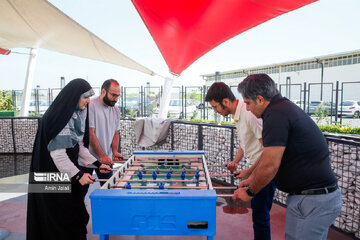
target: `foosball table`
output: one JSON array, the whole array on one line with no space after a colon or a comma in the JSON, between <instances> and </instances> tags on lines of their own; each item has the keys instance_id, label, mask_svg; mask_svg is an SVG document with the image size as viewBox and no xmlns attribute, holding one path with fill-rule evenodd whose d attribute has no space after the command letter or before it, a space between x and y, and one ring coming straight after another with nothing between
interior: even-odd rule
<instances>
[{"instance_id":1,"label":"foosball table","mask_svg":"<svg viewBox=\"0 0 360 240\"><path fill-rule=\"evenodd\" d=\"M212 240L216 233L216 193L212 186L205 158L204 151L136 151L105 183L100 189L96 189L90 196L92 217L93 233L100 235L100 240L109 239L109 235L158 235L207 236L207 240Z\"/></svg>"}]
</instances>

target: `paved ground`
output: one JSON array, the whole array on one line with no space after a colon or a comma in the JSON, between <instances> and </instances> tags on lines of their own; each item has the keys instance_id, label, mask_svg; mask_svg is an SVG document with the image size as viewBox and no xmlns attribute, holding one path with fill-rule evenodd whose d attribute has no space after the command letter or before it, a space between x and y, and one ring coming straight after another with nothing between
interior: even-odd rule
<instances>
[{"instance_id":1,"label":"paved ground","mask_svg":"<svg viewBox=\"0 0 360 240\"><path fill-rule=\"evenodd\" d=\"M241 239L253 239L251 215L251 209L248 204L233 201L229 198L218 198L216 211L217 215L217 234L215 237L216 240ZM3 193L3 199L0 203L0 240L25 240L26 218L26 206L27 196L25 195L19 196L14 198L6 199ZM274 204L271 214L272 240L284 240L285 214L286 209L276 204ZM207 239L204 237L190 237L168 236L111 236L110 240L181 240L194 240ZM329 230L328 240L349 240L354 238L348 236L333 229ZM91 218L88 227L88 240L98 240L98 235L92 235ZM85 201L89 212L91 212L88 196ZM91 186L89 193L94 189L99 187L98 183ZM18 179L24 179L27 178L23 176Z\"/></svg>"},{"instance_id":2,"label":"paved ground","mask_svg":"<svg viewBox=\"0 0 360 240\"><path fill-rule=\"evenodd\" d=\"M342 126L348 126L353 128L356 127L360 128L360 118L349 118L351 117L345 118L346 117L342 118ZM335 122L335 118L334 116L330 117L327 117L323 119L318 120L316 117L312 116L311 118L317 123L323 125L327 125L334 124ZM340 118L338 118L338 122L340 123Z\"/></svg>"}]
</instances>

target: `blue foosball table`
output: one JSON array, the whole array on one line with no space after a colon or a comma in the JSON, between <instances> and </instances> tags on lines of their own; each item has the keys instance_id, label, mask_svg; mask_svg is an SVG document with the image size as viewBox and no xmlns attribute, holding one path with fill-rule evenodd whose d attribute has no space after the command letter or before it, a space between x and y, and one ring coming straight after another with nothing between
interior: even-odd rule
<instances>
[{"instance_id":1,"label":"blue foosball table","mask_svg":"<svg viewBox=\"0 0 360 240\"><path fill-rule=\"evenodd\" d=\"M90 194L93 232L100 235L100 240L109 239L109 235L167 235L190 236L207 236L207 240L212 240L216 233L216 193L212 186L208 169L203 151L136 151L120 168L116 170L111 178L107 180L101 188L94 191Z\"/></svg>"}]
</instances>

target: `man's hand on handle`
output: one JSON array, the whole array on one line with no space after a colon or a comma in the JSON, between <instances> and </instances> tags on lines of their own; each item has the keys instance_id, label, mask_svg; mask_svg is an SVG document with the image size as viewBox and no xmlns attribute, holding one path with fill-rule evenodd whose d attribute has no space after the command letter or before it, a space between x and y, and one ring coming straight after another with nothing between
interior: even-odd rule
<instances>
[{"instance_id":1,"label":"man's hand on handle","mask_svg":"<svg viewBox=\"0 0 360 240\"><path fill-rule=\"evenodd\" d=\"M117 162L118 161L123 161L124 158L121 154L117 152L113 152L113 161Z\"/></svg>"},{"instance_id":2,"label":"man's hand on handle","mask_svg":"<svg viewBox=\"0 0 360 240\"><path fill-rule=\"evenodd\" d=\"M234 193L232 197L233 200L239 200L244 202L248 202L253 198L249 196L246 191L246 188L242 188L244 187L237 189Z\"/></svg>"},{"instance_id":3,"label":"man's hand on handle","mask_svg":"<svg viewBox=\"0 0 360 240\"><path fill-rule=\"evenodd\" d=\"M114 164L111 158L107 157L109 156L103 155L105 156L100 157L100 162L103 164L109 165L113 165Z\"/></svg>"},{"instance_id":4,"label":"man's hand on handle","mask_svg":"<svg viewBox=\"0 0 360 240\"><path fill-rule=\"evenodd\" d=\"M234 173L234 176L238 179L244 180L248 178L251 174L251 171L248 169L243 169L245 170L241 170Z\"/></svg>"},{"instance_id":5,"label":"man's hand on handle","mask_svg":"<svg viewBox=\"0 0 360 240\"><path fill-rule=\"evenodd\" d=\"M227 163L226 166L228 170L233 172L234 171L237 169L238 163L234 161L230 161L232 162Z\"/></svg>"}]
</instances>

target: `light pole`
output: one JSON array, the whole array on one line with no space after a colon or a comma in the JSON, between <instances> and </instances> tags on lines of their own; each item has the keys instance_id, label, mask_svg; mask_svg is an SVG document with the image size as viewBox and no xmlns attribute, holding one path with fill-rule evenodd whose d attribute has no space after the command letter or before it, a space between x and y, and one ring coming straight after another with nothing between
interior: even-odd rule
<instances>
[{"instance_id":1,"label":"light pole","mask_svg":"<svg viewBox=\"0 0 360 240\"><path fill-rule=\"evenodd\" d=\"M321 59L316 59L316 62L321 65L321 86L320 97L320 101L324 100L323 99L323 70L324 72L323 62L319 60Z\"/></svg>"}]
</instances>

